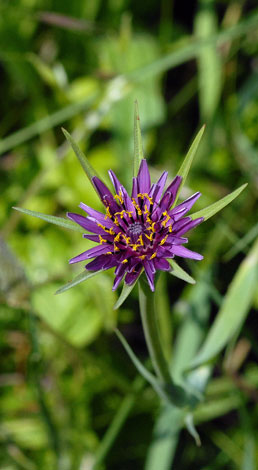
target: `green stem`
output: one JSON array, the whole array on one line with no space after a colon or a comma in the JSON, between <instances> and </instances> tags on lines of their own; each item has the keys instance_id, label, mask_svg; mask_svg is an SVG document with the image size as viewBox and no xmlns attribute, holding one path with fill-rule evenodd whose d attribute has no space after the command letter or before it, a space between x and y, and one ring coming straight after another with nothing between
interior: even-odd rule
<instances>
[{"instance_id":1,"label":"green stem","mask_svg":"<svg viewBox=\"0 0 258 470\"><path fill-rule=\"evenodd\" d=\"M139 296L140 310L144 333L147 345L154 369L158 377L163 384L167 384L171 382L171 378L167 362L166 362L161 343L155 309L154 297L154 293L150 291L144 280L140 279L139 284Z\"/></svg>"},{"instance_id":2,"label":"green stem","mask_svg":"<svg viewBox=\"0 0 258 470\"><path fill-rule=\"evenodd\" d=\"M160 338L155 308L154 293L152 292L144 279L140 279L138 283L139 289L139 296L140 310L144 333L148 349L153 366L157 376L161 383L169 401L175 406L180 407L191 404L191 398L186 391L182 387L175 384L170 374L169 365L165 358Z\"/></svg>"}]
</instances>

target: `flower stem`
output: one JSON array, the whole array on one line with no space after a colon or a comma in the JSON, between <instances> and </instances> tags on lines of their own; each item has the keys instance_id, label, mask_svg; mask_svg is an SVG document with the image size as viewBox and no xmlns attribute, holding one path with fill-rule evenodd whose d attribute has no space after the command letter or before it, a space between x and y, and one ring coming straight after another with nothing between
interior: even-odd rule
<instances>
[{"instance_id":1,"label":"flower stem","mask_svg":"<svg viewBox=\"0 0 258 470\"><path fill-rule=\"evenodd\" d=\"M138 281L139 291L139 298L140 310L144 333L148 349L153 366L153 367L167 397L175 406L181 407L189 404L189 398L190 398L184 389L174 383L169 370L169 365L165 358L161 344L156 313L155 308L154 293L150 291L149 287L143 278Z\"/></svg>"},{"instance_id":2,"label":"flower stem","mask_svg":"<svg viewBox=\"0 0 258 470\"><path fill-rule=\"evenodd\" d=\"M163 351L160 339L154 301L154 293L150 291L144 280L140 279L139 284L139 296L140 310L144 333L147 345L154 369L158 377L163 384L167 384L171 382L171 378L168 366Z\"/></svg>"}]
</instances>

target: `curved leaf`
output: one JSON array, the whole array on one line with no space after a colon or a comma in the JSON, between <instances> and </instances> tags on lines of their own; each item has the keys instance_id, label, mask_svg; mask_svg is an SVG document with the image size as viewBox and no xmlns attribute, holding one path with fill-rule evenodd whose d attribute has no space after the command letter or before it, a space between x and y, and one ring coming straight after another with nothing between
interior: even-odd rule
<instances>
[{"instance_id":1,"label":"curved leaf","mask_svg":"<svg viewBox=\"0 0 258 470\"><path fill-rule=\"evenodd\" d=\"M237 189L228 195L216 202L199 211L194 213L190 215L193 220L200 217L204 217L204 220L207 220L221 210L231 202L244 190L248 183L245 183Z\"/></svg>"},{"instance_id":2,"label":"curved leaf","mask_svg":"<svg viewBox=\"0 0 258 470\"><path fill-rule=\"evenodd\" d=\"M258 239L249 254L241 264L228 290L221 308L212 327L209 332L205 342L199 352L190 365L190 368L194 368L208 361L218 354L224 347L241 326L246 317L257 288L258 282Z\"/></svg>"},{"instance_id":3,"label":"curved leaf","mask_svg":"<svg viewBox=\"0 0 258 470\"><path fill-rule=\"evenodd\" d=\"M61 226L61 227L73 230L81 233L85 233L85 231L82 227L70 220L62 217L59 217L46 214L35 211L33 211L26 209L17 207L13 207L13 209L31 216L36 217L50 223Z\"/></svg>"},{"instance_id":4,"label":"curved leaf","mask_svg":"<svg viewBox=\"0 0 258 470\"><path fill-rule=\"evenodd\" d=\"M83 272L78 275L71 281L57 290L55 293L55 295L62 293L66 291L84 281L103 271L90 271L84 270Z\"/></svg>"}]
</instances>

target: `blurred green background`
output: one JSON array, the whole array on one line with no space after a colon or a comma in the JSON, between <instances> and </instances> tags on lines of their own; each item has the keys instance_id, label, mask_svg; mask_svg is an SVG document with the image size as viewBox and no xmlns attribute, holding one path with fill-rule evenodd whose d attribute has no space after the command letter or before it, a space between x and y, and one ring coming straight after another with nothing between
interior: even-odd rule
<instances>
[{"instance_id":1,"label":"blurred green background","mask_svg":"<svg viewBox=\"0 0 258 470\"><path fill-rule=\"evenodd\" d=\"M258 466L258 364L257 317L251 309L258 306L258 293L253 288L253 263L257 261L258 129L258 10L256 0L151 0L144 2L133 0L77 0L73 2L54 0L0 0L0 70L1 82L0 159L0 264L0 470L88 470L92 469L123 470L161 470L194 468L200 470L256 470ZM81 201L100 209L100 203L63 136L61 125L71 133L105 181L108 168L112 168L129 190L132 175L134 99L139 103L145 151L154 180L166 169L173 178L191 142L203 123L207 125L204 138L182 194L186 197L199 189L203 195L196 205L196 211L219 199L245 182L250 183L244 193L212 220L202 225L191 234L189 246L206 257L201 263L181 262L182 267L192 274L197 282L193 287L167 274L159 280L157 300L162 338L167 357L172 356L175 375L186 368L221 309L224 295L230 304L230 324L234 324L234 313L241 319L226 348L207 369L199 369L199 376L210 375L204 400L193 413L202 442L199 448L185 430L179 410L162 408L154 391L140 378L112 331L117 324L139 357L145 362L147 354L138 312L137 291L133 292L118 312L112 309L119 294L112 292L113 272L106 272L59 296L53 295L57 288L68 281L82 269L68 265L68 259L89 247L80 235L12 211L14 205L63 217L67 211L76 211Z\"/></svg>"}]
</instances>

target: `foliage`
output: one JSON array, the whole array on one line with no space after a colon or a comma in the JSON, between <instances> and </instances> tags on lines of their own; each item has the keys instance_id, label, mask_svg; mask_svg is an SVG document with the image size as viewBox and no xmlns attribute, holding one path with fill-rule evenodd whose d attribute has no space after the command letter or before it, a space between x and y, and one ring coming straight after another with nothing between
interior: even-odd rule
<instances>
[{"instance_id":1,"label":"foliage","mask_svg":"<svg viewBox=\"0 0 258 470\"><path fill-rule=\"evenodd\" d=\"M190 3L151 0L150 4L123 0L106 2L83 0L71 2L13 0L0 4L1 72L0 170L1 186L0 213L1 230L0 247L0 323L1 373L0 468L4 470L83 469L145 469L256 470L258 457L257 410L257 392L258 382L256 320L252 313L258 304L257 285L257 128L258 96L257 87L258 13L254 2L202 0ZM113 273L103 272L81 284L82 276L76 269L72 277L68 259L91 246L89 241L80 238L79 227L64 217L67 211L75 211L78 200L100 209L99 201L60 129L63 125L88 157L86 172L95 167L104 181L109 167L117 172L121 181L128 187L132 177L134 106L136 98L140 109L142 138L138 153L148 158L154 180L167 168L171 179L180 170L185 177L189 168L180 167L188 146L205 122L206 129L181 195L185 197L200 189L204 196L198 201L195 215L209 217L221 208L215 201L228 202L230 193L248 182L248 187L233 203L192 234L191 247L205 256L198 265L185 262L182 268L172 261L172 276L159 276L157 306L165 357L171 358L171 369L179 384L198 390L200 402L188 420L184 422L182 411L159 399L148 383L138 376L114 333L117 324L136 354L135 360L152 380L140 322L136 289L122 291L121 296L112 292ZM34 218L13 210L12 205L31 211L52 214L52 220ZM192 418L203 445L199 448L184 428L191 429ZM78 285L59 296L54 293L72 278ZM135 172L139 162L134 158ZM201 212L208 205L210 212Z\"/></svg>"}]
</instances>

